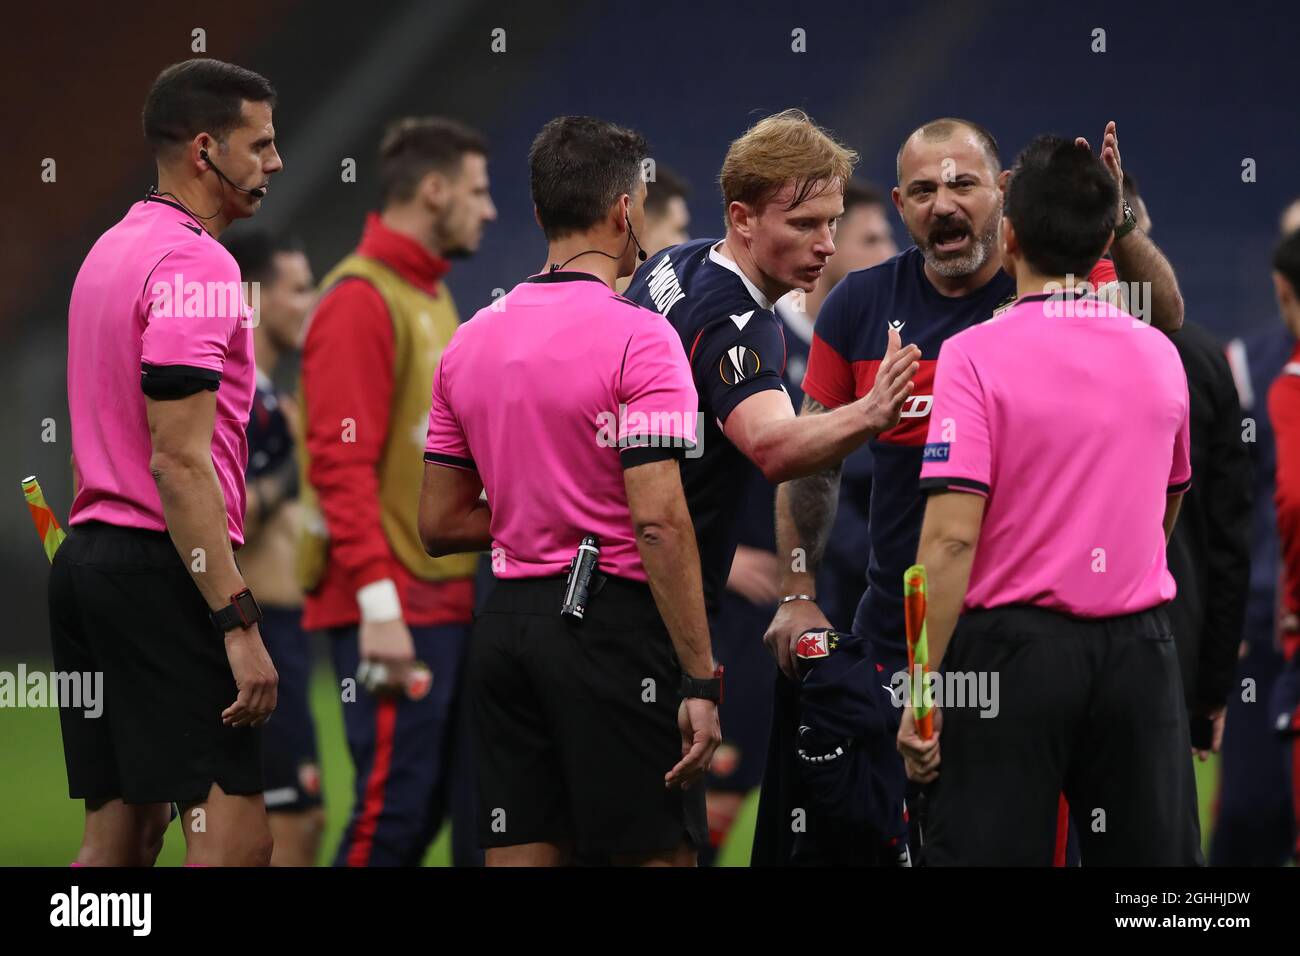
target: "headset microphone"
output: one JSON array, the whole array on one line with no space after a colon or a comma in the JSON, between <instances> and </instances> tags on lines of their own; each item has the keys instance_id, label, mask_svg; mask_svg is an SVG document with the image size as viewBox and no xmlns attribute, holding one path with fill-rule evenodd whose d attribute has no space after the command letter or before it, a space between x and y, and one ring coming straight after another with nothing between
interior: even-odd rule
<instances>
[{"instance_id":1,"label":"headset microphone","mask_svg":"<svg viewBox=\"0 0 1300 956\"><path fill-rule=\"evenodd\" d=\"M262 199L265 195L265 190L259 187L247 188L242 187L236 184L227 177L215 164L210 158L206 149L200 149L199 156L205 161L218 176L223 181L236 190L246 193L255 199Z\"/></svg>"},{"instance_id":2,"label":"headset microphone","mask_svg":"<svg viewBox=\"0 0 1300 956\"><path fill-rule=\"evenodd\" d=\"M550 273L558 271L575 259L590 254L597 254L616 260L622 257L595 249L578 253L561 263L552 263L549 268ZM629 245L636 244L638 260L643 263L647 258L647 254L641 246L632 229L629 219L625 216L629 233L629 238L624 247L623 254L625 254Z\"/></svg>"},{"instance_id":3,"label":"headset microphone","mask_svg":"<svg viewBox=\"0 0 1300 956\"><path fill-rule=\"evenodd\" d=\"M637 249L638 261L644 263L648 256L636 238L631 226L630 221L625 215L631 241L635 244Z\"/></svg>"}]
</instances>

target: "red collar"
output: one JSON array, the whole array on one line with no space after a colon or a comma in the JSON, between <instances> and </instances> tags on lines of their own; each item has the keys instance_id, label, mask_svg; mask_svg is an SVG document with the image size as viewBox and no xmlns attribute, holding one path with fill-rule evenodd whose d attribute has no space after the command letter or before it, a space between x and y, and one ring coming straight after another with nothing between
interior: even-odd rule
<instances>
[{"instance_id":1,"label":"red collar","mask_svg":"<svg viewBox=\"0 0 1300 956\"><path fill-rule=\"evenodd\" d=\"M391 268L407 281L432 295L437 295L439 281L450 271L451 263L445 259L432 253L413 239L384 225L379 214L369 213L357 253L380 261Z\"/></svg>"}]
</instances>

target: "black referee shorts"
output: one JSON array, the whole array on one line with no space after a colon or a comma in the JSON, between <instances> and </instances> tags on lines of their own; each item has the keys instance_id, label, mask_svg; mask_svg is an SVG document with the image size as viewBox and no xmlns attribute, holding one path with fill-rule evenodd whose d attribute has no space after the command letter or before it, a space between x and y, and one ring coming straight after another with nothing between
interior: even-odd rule
<instances>
[{"instance_id":1,"label":"black referee shorts","mask_svg":"<svg viewBox=\"0 0 1300 956\"><path fill-rule=\"evenodd\" d=\"M992 706L955 706L943 701L939 778L930 788L923 860L929 865L1052 865L1060 793L1068 800L1084 866L1149 865L1202 865L1193 764L1178 659L1167 617L1160 607L1125 616L1086 621L1037 607L1009 606L968 612L961 617L943 661L944 688L957 686L949 674L984 680L984 687L997 690Z\"/></svg>"},{"instance_id":2,"label":"black referee shorts","mask_svg":"<svg viewBox=\"0 0 1300 956\"><path fill-rule=\"evenodd\" d=\"M687 839L698 848L707 845L707 825L702 781L686 791L665 788L664 776L681 758L681 734L678 725L680 666L647 584L611 577L590 599L584 620L576 624L559 616L565 582L561 577L498 581L477 620L470 646L469 687L479 780L479 826L481 845L490 848L537 842L568 843L589 859L616 854L645 854L676 849Z\"/></svg>"},{"instance_id":3,"label":"black referee shorts","mask_svg":"<svg viewBox=\"0 0 1300 956\"><path fill-rule=\"evenodd\" d=\"M261 729L224 727L220 715L238 696L221 635L210 620L206 603L167 534L90 522L72 528L54 557L48 592L54 665L57 672L102 672L103 708L99 717L88 717L82 708L61 707L60 715L70 796L96 802L119 797L128 803L174 802L183 805L205 800L214 781L228 794L253 794L262 792Z\"/></svg>"}]
</instances>

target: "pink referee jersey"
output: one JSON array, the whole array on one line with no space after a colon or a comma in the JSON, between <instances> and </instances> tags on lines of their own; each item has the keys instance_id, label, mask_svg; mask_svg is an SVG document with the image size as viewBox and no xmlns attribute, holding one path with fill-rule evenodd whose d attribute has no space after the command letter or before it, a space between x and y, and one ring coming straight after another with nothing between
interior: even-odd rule
<instances>
[{"instance_id":1,"label":"pink referee jersey","mask_svg":"<svg viewBox=\"0 0 1300 956\"><path fill-rule=\"evenodd\" d=\"M1025 296L1004 314L946 340L939 355L933 406L921 473L921 488L972 492L988 498L963 608L987 608L1029 603L1087 619L1140 612L1173 599L1176 587L1167 567L1162 521L1168 496L1190 487L1188 387L1178 352L1161 332L1092 298Z\"/></svg>"},{"instance_id":2,"label":"pink referee jersey","mask_svg":"<svg viewBox=\"0 0 1300 956\"><path fill-rule=\"evenodd\" d=\"M621 297L593 275L573 270L530 277L459 328L443 354L434 381L425 456L427 462L478 471L491 507L492 565L496 578L531 578L564 573L583 536L591 532L600 538L602 572L645 582L626 498L623 469L643 462L682 455L696 440L697 393L680 339L664 318Z\"/></svg>"},{"instance_id":3,"label":"pink referee jersey","mask_svg":"<svg viewBox=\"0 0 1300 956\"><path fill-rule=\"evenodd\" d=\"M146 393L156 398L179 397L204 388L217 391L211 456L224 498L232 543L240 546L245 505L246 428L254 395L251 310L246 306L236 262L181 206L155 195L132 206L125 217L100 237L83 263L74 284L69 307L68 391L73 451L80 482L68 521L73 526L91 521L152 530L166 530L160 497L149 468L152 448L146 411Z\"/></svg>"}]
</instances>

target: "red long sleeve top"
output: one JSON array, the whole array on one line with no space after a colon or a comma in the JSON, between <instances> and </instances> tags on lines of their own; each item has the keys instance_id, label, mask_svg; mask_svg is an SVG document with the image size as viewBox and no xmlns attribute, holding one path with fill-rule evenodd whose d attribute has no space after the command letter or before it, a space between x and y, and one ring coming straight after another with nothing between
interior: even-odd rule
<instances>
[{"instance_id":1,"label":"red long sleeve top","mask_svg":"<svg viewBox=\"0 0 1300 956\"><path fill-rule=\"evenodd\" d=\"M1275 498L1276 512L1282 558L1281 603L1283 610L1292 614L1300 614L1300 345L1298 345L1283 371L1270 387L1268 394L1268 409L1273 428L1277 454ZM1284 635L1284 650L1288 657L1295 653L1296 635Z\"/></svg>"},{"instance_id":2,"label":"red long sleeve top","mask_svg":"<svg viewBox=\"0 0 1300 956\"><path fill-rule=\"evenodd\" d=\"M330 537L328 565L321 585L304 599L304 628L319 629L357 624L360 615L355 593L363 586L390 577L396 584L406 624L418 626L469 622L472 618L474 582L470 578L431 582L415 578L394 554L381 527L377 468L387 439L393 381L394 333L386 305L379 293L368 282L347 278L323 295L306 329L301 368L304 400L305 438L311 459L310 475ZM357 252L385 263L411 283L435 295L451 265L410 238L385 226L377 214L369 215ZM355 419L355 441L339 441L340 421Z\"/></svg>"}]
</instances>

